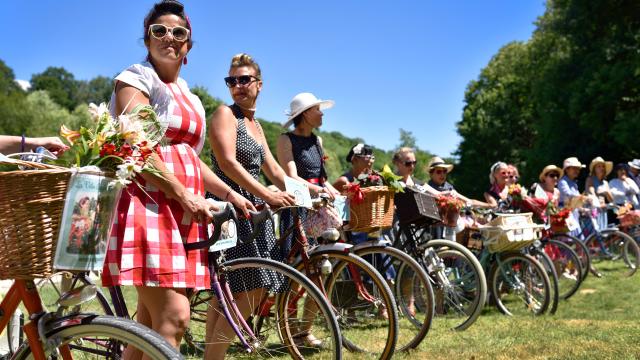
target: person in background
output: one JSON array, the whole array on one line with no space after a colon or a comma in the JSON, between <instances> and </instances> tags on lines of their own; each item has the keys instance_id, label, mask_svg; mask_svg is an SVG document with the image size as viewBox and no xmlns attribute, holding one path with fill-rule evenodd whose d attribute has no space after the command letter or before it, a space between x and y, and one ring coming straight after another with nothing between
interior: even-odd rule
<instances>
[{"instance_id":1,"label":"person in background","mask_svg":"<svg viewBox=\"0 0 640 360\"><path fill-rule=\"evenodd\" d=\"M468 206L483 207L492 207L488 203L469 198L457 192L453 185L448 182L447 179L448 174L454 169L454 165L445 163L445 161L439 157L435 156L430 161L428 165L428 170L430 178L427 184L432 188L441 193L447 194L448 193L464 201Z\"/></svg>"},{"instance_id":2,"label":"person in background","mask_svg":"<svg viewBox=\"0 0 640 360\"><path fill-rule=\"evenodd\" d=\"M274 207L295 205L295 198L284 190L285 171L281 168L271 154L262 128L255 116L257 100L263 84L259 65L250 55L241 53L232 58L228 74L224 79L234 103L229 106L221 105L210 118L209 139L212 150L211 158L213 171L231 189L231 193L238 193L256 206L266 203ZM257 268L228 274L229 283L238 307L245 318L249 316L261 301L267 289L277 293L284 291L285 280L267 269ZM207 315L207 343L204 359L223 359L234 337L233 330L218 310L217 301L213 300ZM246 257L255 257L268 258L278 261L283 261L281 250L276 241L273 226L263 226L253 242L240 244L225 251L225 258L229 260ZM240 219L237 224L238 237L245 238L249 237L253 229L248 219ZM259 182L259 177L261 172L282 191L274 192ZM228 196L215 194L218 200L226 201Z\"/></svg>"},{"instance_id":3,"label":"person in background","mask_svg":"<svg viewBox=\"0 0 640 360\"><path fill-rule=\"evenodd\" d=\"M555 165L546 165L539 175L539 183L534 184L532 187L532 193L534 197L539 198L543 196L545 200L550 202L557 207L560 199L560 190L556 187L563 174L563 170Z\"/></svg>"},{"instance_id":4,"label":"person in background","mask_svg":"<svg viewBox=\"0 0 640 360\"><path fill-rule=\"evenodd\" d=\"M598 208L598 213L596 219L599 229L605 229L608 225L608 219L607 212L604 208L606 207L606 203L613 201L613 197L610 191L608 182L606 178L613 169L613 163L610 161L606 161L601 157L596 157L591 162L589 166L590 171L590 175L585 181L585 192L591 196L593 205Z\"/></svg>"},{"instance_id":5,"label":"person in background","mask_svg":"<svg viewBox=\"0 0 640 360\"><path fill-rule=\"evenodd\" d=\"M518 182L520 177L518 168L514 165L512 164L508 164L508 166L509 176L507 181L508 185L515 184L519 183Z\"/></svg>"},{"instance_id":6,"label":"person in background","mask_svg":"<svg viewBox=\"0 0 640 360\"><path fill-rule=\"evenodd\" d=\"M351 168L348 170L333 183L333 187L342 193L345 193L347 187L350 183L354 182L357 177L362 174L367 174L371 172L375 160L375 156L373 153L373 147L360 143L352 147L346 157L346 161L351 164Z\"/></svg>"},{"instance_id":7,"label":"person in background","mask_svg":"<svg viewBox=\"0 0 640 360\"><path fill-rule=\"evenodd\" d=\"M488 191L484 193L485 202L492 207L498 207L499 202L506 200L508 195L508 191L507 186L510 179L510 173L509 166L505 163L500 161L493 164L490 169L489 177L491 186Z\"/></svg>"},{"instance_id":8,"label":"person in background","mask_svg":"<svg viewBox=\"0 0 640 360\"><path fill-rule=\"evenodd\" d=\"M401 183L405 186L414 187L420 191L424 191L432 195L436 196L440 194L440 191L438 191L422 181L413 177L417 162L414 150L408 147L400 147L394 154L392 160L396 170L396 174L402 176Z\"/></svg>"},{"instance_id":9,"label":"person in background","mask_svg":"<svg viewBox=\"0 0 640 360\"><path fill-rule=\"evenodd\" d=\"M635 159L627 163L629 166L629 176L636 184L640 189L640 159ZM640 203L640 193L638 196L638 200Z\"/></svg>"},{"instance_id":10,"label":"person in background","mask_svg":"<svg viewBox=\"0 0 640 360\"><path fill-rule=\"evenodd\" d=\"M320 100L310 93L300 93L293 98L290 104L289 118L282 126L288 129L293 123L294 129L283 134L278 138L277 147L277 155L279 163L288 176L307 184L312 196L317 196L323 192L332 198L340 193L327 181L327 175L325 167L325 157L321 137L314 134L313 130L319 128L323 122L323 114L322 110L331 108L335 103L331 100Z\"/></svg>"},{"instance_id":11,"label":"person in background","mask_svg":"<svg viewBox=\"0 0 640 360\"><path fill-rule=\"evenodd\" d=\"M0 153L5 154L34 151L39 147L43 147L55 155L59 155L70 148L66 145L57 137L37 137L33 138L29 137L4 135L0 135Z\"/></svg>"},{"instance_id":12,"label":"person in background","mask_svg":"<svg viewBox=\"0 0 640 360\"><path fill-rule=\"evenodd\" d=\"M611 193L613 197L613 202L618 205L631 204L635 210L640 208L640 204L638 200L638 194L640 194L640 190L637 184L633 181L629 175L629 165L621 163L616 165L613 171L617 176L615 179L611 180L609 184Z\"/></svg>"}]
</instances>

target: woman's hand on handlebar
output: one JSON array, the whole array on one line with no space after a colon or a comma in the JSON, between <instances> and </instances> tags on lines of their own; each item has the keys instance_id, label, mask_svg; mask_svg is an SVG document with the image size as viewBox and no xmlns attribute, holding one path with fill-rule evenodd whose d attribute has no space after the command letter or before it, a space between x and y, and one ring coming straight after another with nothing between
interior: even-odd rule
<instances>
[{"instance_id":1,"label":"woman's hand on handlebar","mask_svg":"<svg viewBox=\"0 0 640 360\"><path fill-rule=\"evenodd\" d=\"M250 218L250 211L256 211L254 204L244 197L236 192L232 190L229 195L227 200L231 203L238 209L241 211L245 218Z\"/></svg>"},{"instance_id":2,"label":"woman's hand on handlebar","mask_svg":"<svg viewBox=\"0 0 640 360\"><path fill-rule=\"evenodd\" d=\"M272 192L269 194L269 198L265 200L269 205L276 208L286 206L292 206L296 205L295 197L292 195L284 191L279 191L277 192Z\"/></svg>"},{"instance_id":3,"label":"woman's hand on handlebar","mask_svg":"<svg viewBox=\"0 0 640 360\"><path fill-rule=\"evenodd\" d=\"M185 211L192 216L193 221L198 222L210 222L213 218L212 211L219 211L218 207L201 196L197 196L185 189L179 199L177 199Z\"/></svg>"}]
</instances>

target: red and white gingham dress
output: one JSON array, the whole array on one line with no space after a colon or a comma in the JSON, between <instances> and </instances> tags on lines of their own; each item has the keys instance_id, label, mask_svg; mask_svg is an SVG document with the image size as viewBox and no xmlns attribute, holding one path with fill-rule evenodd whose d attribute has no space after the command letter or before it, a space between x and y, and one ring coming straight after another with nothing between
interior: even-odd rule
<instances>
[{"instance_id":1,"label":"red and white gingham dress","mask_svg":"<svg viewBox=\"0 0 640 360\"><path fill-rule=\"evenodd\" d=\"M173 199L168 199L166 195L151 184L146 184L139 176L138 181L144 189L133 183L123 192L117 210L117 216L113 227L102 276L103 286L125 285L201 289L210 287L206 250L185 252L183 243L202 241L206 236L206 230L203 225L192 221L191 216L186 215L180 204ZM204 187L197 153L203 148L205 129L204 110L198 98L189 91L186 83L181 79L176 83L163 84L149 65L134 65L118 76L115 80L126 82L147 94L167 129L164 140L168 145L160 147L160 155L167 167L187 189L197 195L204 196ZM112 105L116 101L112 95Z\"/></svg>"}]
</instances>

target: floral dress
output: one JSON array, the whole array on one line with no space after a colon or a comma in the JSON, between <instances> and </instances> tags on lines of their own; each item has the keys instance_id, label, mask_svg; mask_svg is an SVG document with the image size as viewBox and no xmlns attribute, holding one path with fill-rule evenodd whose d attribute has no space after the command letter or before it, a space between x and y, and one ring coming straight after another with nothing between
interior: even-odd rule
<instances>
[{"instance_id":1,"label":"floral dress","mask_svg":"<svg viewBox=\"0 0 640 360\"><path fill-rule=\"evenodd\" d=\"M204 225L193 221L176 200L168 198L165 193L139 177L123 191L117 207L116 217L112 230L103 271L102 280L104 286L127 285L178 288L208 288L210 284L206 250L185 251L183 244L205 240L207 231ZM150 103L155 109L165 133L158 151L168 170L194 195L204 196L204 189L198 154L204 145L205 127L204 109L198 97L191 93L185 81L181 79L174 83L163 83L149 64L135 64L116 77L116 81L124 82L138 89L149 97ZM115 117L115 96L114 92L111 101L111 114Z\"/></svg>"}]
</instances>

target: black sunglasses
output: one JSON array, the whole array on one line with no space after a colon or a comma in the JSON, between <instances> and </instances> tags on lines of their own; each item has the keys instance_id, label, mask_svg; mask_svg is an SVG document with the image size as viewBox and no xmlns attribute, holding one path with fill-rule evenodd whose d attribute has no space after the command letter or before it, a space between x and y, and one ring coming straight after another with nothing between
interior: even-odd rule
<instances>
[{"instance_id":1,"label":"black sunglasses","mask_svg":"<svg viewBox=\"0 0 640 360\"><path fill-rule=\"evenodd\" d=\"M547 176L553 178L557 178L555 179L559 178L559 174L557 173L550 173L548 174L547 175Z\"/></svg>"},{"instance_id":2,"label":"black sunglasses","mask_svg":"<svg viewBox=\"0 0 640 360\"><path fill-rule=\"evenodd\" d=\"M406 167L412 166L415 166L417 162L418 161L413 160L415 161L405 161L404 164Z\"/></svg>"},{"instance_id":3,"label":"black sunglasses","mask_svg":"<svg viewBox=\"0 0 640 360\"><path fill-rule=\"evenodd\" d=\"M224 80L226 84L229 88L232 88L239 84L241 86L246 86L251 83L255 81L259 81L260 79L252 75L242 75L240 76L233 76L225 77Z\"/></svg>"}]
</instances>

